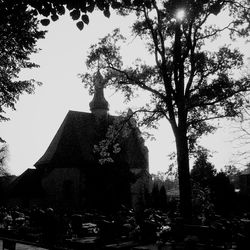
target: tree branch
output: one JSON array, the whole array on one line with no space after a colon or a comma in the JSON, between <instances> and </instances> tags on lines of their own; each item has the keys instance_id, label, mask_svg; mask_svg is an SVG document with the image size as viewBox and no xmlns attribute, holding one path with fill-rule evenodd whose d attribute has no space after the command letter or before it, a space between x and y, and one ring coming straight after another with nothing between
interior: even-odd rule
<instances>
[{"instance_id":1,"label":"tree branch","mask_svg":"<svg viewBox=\"0 0 250 250\"><path fill-rule=\"evenodd\" d=\"M144 83L131 77L126 71L121 70L114 67L110 64L109 64L108 68L109 68L118 72L124 75L130 81L128 82L122 82L122 84L127 85L133 85L138 86L143 89L148 91L154 94L164 101L165 101L166 98L165 95L164 95L158 91L148 86ZM130 83L130 82L134 82L135 83Z\"/></svg>"},{"instance_id":2,"label":"tree branch","mask_svg":"<svg viewBox=\"0 0 250 250\"><path fill-rule=\"evenodd\" d=\"M218 116L209 117L201 119L193 119L192 121L188 122L188 126L196 124L207 121L219 119L223 118L227 118L229 116L223 115L216 115Z\"/></svg>"}]
</instances>

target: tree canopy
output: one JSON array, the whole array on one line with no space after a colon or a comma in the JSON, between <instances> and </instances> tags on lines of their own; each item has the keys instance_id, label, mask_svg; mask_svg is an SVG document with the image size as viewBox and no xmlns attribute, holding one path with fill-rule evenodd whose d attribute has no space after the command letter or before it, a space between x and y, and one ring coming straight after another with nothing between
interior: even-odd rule
<instances>
[{"instance_id":1,"label":"tree canopy","mask_svg":"<svg viewBox=\"0 0 250 250\"><path fill-rule=\"evenodd\" d=\"M8 173L8 169L6 165L7 158L8 154L8 148L6 144L4 143L0 143L0 177L3 176L7 175Z\"/></svg>"},{"instance_id":2,"label":"tree canopy","mask_svg":"<svg viewBox=\"0 0 250 250\"><path fill-rule=\"evenodd\" d=\"M38 65L30 61L30 55L38 51L36 47L37 39L44 38L45 32L39 30L38 26L39 22L34 16L34 12L28 8L25 4L15 3L12 1L0 1L0 8L1 12L0 23L0 94L1 92L0 101L0 122L8 119L5 115L6 108L15 109L15 105L21 94L25 92L30 94L33 93L35 87L38 82L31 80L19 80L18 75L21 69L38 67Z\"/></svg>"},{"instance_id":3,"label":"tree canopy","mask_svg":"<svg viewBox=\"0 0 250 250\"><path fill-rule=\"evenodd\" d=\"M139 6L144 4L148 6L151 5L151 0L64 0L60 1L56 0L45 0L41 1L37 0L20 0L19 3L30 7L35 10L34 15L41 15L44 17L41 21L42 24L46 26L49 25L50 21L54 21L58 20L60 16L65 14L66 10L69 10L70 15L76 23L77 27L81 30L88 24L90 20L89 18L89 14L97 10L102 11L106 17L110 17L111 13L111 9L115 10L119 9L123 6Z\"/></svg>"},{"instance_id":4,"label":"tree canopy","mask_svg":"<svg viewBox=\"0 0 250 250\"><path fill-rule=\"evenodd\" d=\"M135 113L144 112L140 125L150 126L163 117L168 120L172 128L175 137L179 180L181 209L182 214L186 219L191 217L191 191L189 167L189 152L193 150L199 137L204 134L210 133L216 128L210 121L221 118L233 118L240 114L242 106L246 101L246 94L250 89L250 80L248 75L235 76L234 72L241 69L244 63L243 56L238 49L232 48L228 43L213 51L206 50L206 44L217 39L224 30L229 32L228 38L249 37L249 15L250 5L249 1L226 1L222 0L212 1L181 1L165 0L161 1L146 1L139 5L122 5L119 9L118 13L125 16L133 13L137 16L132 28L132 34L144 40L149 53L154 57L154 65L148 65L141 60L137 60L134 66L124 67L118 41L125 38L117 30L103 38L96 44L92 46L86 62L90 71L96 68L97 63L101 68L107 86L112 86L123 92L126 100L130 101L139 89L150 93L151 99ZM228 23L221 27L212 21L212 17L223 14L229 16ZM85 73L82 78L86 85L90 85L92 81L92 73Z\"/></svg>"},{"instance_id":5,"label":"tree canopy","mask_svg":"<svg viewBox=\"0 0 250 250\"><path fill-rule=\"evenodd\" d=\"M84 27L84 25L90 23L89 14L94 11L99 10L103 12L106 17L110 17L111 13L110 9L119 10L125 7L126 8L136 8L145 6L147 8L151 8L154 6L155 0L64 0L60 1L56 0L45 0L41 1L37 0L22 0L18 1L21 5L24 4L31 7L35 10L36 15L41 15L45 17L42 21L42 25L49 25L50 20L54 21L58 20L60 15L64 15L67 9L69 10L72 18L76 23L77 26L81 31ZM181 7L185 5L193 8L193 13L197 13L202 9L204 5L209 5L209 11L215 15L219 13L222 8L226 5L230 5L231 9L231 15L234 15L239 21L235 22L235 28L240 24L242 25L247 18L249 20L249 10L248 1L246 0L241 1L237 0L214 0L210 1L206 0L197 1L191 0L179 0L175 1L167 1L173 6L177 6ZM244 33L245 26L243 30L238 28L237 33ZM249 21L247 26L249 27Z\"/></svg>"},{"instance_id":6,"label":"tree canopy","mask_svg":"<svg viewBox=\"0 0 250 250\"><path fill-rule=\"evenodd\" d=\"M234 204L236 200L235 192L234 190L236 187L232 181L234 180L229 177L234 175L239 171L233 166L225 166L225 172L217 172L214 165L209 161L209 152L203 148L199 148L198 154L191 171L191 175L193 192L193 204L197 215L201 213L208 219L216 212L216 214L228 215L231 212L236 208Z\"/></svg>"},{"instance_id":7,"label":"tree canopy","mask_svg":"<svg viewBox=\"0 0 250 250\"><path fill-rule=\"evenodd\" d=\"M209 154L207 150L206 149L202 149L198 151L196 160L194 162L193 167L191 171L191 177L194 182L199 183L200 186L204 188L210 185L212 180L216 173L216 170L214 165L208 160L209 156Z\"/></svg>"}]
</instances>

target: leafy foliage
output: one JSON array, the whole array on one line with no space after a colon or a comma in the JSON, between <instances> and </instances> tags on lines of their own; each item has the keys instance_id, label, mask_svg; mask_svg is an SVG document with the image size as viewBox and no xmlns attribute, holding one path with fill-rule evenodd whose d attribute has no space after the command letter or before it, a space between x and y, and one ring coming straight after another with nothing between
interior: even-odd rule
<instances>
[{"instance_id":1,"label":"leafy foliage","mask_svg":"<svg viewBox=\"0 0 250 250\"><path fill-rule=\"evenodd\" d=\"M227 166L225 172L220 171L218 174L213 164L208 161L209 154L208 150L203 149L199 149L196 160L191 171L191 175L193 188L193 195L194 213L204 216L207 220L209 216L213 216L214 212L224 215L226 215L232 211L233 211L234 207L233 203L235 199L234 185L230 180L230 176L234 175L239 172L237 170L234 166Z\"/></svg>"},{"instance_id":2,"label":"leafy foliage","mask_svg":"<svg viewBox=\"0 0 250 250\"><path fill-rule=\"evenodd\" d=\"M191 172L192 187L193 211L194 216L195 216L204 222L209 217L214 213L214 206L212 202L211 191L211 185L216 174L216 170L213 164L209 162L208 157L209 159L209 151L204 148L200 147L196 155L196 159L193 165Z\"/></svg>"},{"instance_id":3,"label":"leafy foliage","mask_svg":"<svg viewBox=\"0 0 250 250\"><path fill-rule=\"evenodd\" d=\"M132 114L129 112L121 116L114 119L113 123L108 126L105 138L100 141L97 145L94 145L94 153L98 155L98 160L101 165L103 165L107 163L113 163L114 161L114 156L119 153L123 149L121 148L125 141L132 137L136 136L136 138L141 138L141 134L137 127L136 129L136 124Z\"/></svg>"},{"instance_id":4,"label":"leafy foliage","mask_svg":"<svg viewBox=\"0 0 250 250\"><path fill-rule=\"evenodd\" d=\"M103 12L104 16L109 17L111 16L110 10L111 8L116 10L122 6L122 5L131 6L134 4L143 4L144 0L137 1L123 0L122 1L116 0L62 0L64 1L50 0L37 1L29 0L20 0L19 3L28 6L33 7L35 15L41 15L45 17L40 22L45 26L49 25L51 20L54 21L58 20L60 16L65 14L68 9L72 20L76 21L77 28L78 27L80 31L84 28L84 24L89 24L89 14L98 9Z\"/></svg>"},{"instance_id":5,"label":"leafy foliage","mask_svg":"<svg viewBox=\"0 0 250 250\"><path fill-rule=\"evenodd\" d=\"M22 68L33 68L39 66L31 62L29 56L33 53L37 52L37 48L35 47L37 40L44 37L45 33L44 31L39 31L37 19L33 17L33 11L27 9L27 6L19 3L17 4L12 1L0 1L1 18L0 19L0 94L1 92L0 101L0 121L4 121L8 119L5 115L5 109L8 108L15 110L15 105L18 100L20 95L25 92L29 94L33 93L36 85L41 83L36 82L33 80L18 80L18 74Z\"/></svg>"},{"instance_id":6,"label":"leafy foliage","mask_svg":"<svg viewBox=\"0 0 250 250\"><path fill-rule=\"evenodd\" d=\"M76 23L77 27L82 30L85 24L89 23L88 15L94 11L98 10L103 12L104 16L109 18L111 14L111 9L115 10L123 15L127 15L131 9L136 10L139 8L145 8L150 9L154 8L156 1L154 0L76 0L65 0L61 1L55 0L45 0L41 1L35 0L21 0L17 2L31 7L35 10L34 14L37 15L39 14L45 17L41 22L45 26L49 25L50 20L54 21L58 20L60 15L65 15L66 9L70 11L70 15ZM232 25L231 30L232 39L235 32L243 36L247 36L244 30L249 29L249 21L246 25L245 20L249 20L249 9L245 8L247 0L241 1L234 0L226 1L220 0L206 1L191 1L187 0L181 1L163 1L163 6L172 10L183 6L190 10L190 18L198 14L196 13L203 13L208 12L217 15L223 9L226 4L230 5L230 13L237 20ZM244 26L239 30L239 25ZM170 18L169 14L166 18Z\"/></svg>"},{"instance_id":7,"label":"leafy foliage","mask_svg":"<svg viewBox=\"0 0 250 250\"><path fill-rule=\"evenodd\" d=\"M196 220L197 220L202 223L205 223L209 218L213 216L215 212L214 208L214 204L212 202L211 195L211 191L209 187L202 187L199 182L198 184L197 182L192 184L192 196L193 214Z\"/></svg>"},{"instance_id":8,"label":"leafy foliage","mask_svg":"<svg viewBox=\"0 0 250 250\"><path fill-rule=\"evenodd\" d=\"M224 166L224 168L223 173L228 177L230 181L233 185L235 189L239 189L240 188L239 181L240 176L243 172L239 169L233 165L228 165Z\"/></svg>"},{"instance_id":9,"label":"leafy foliage","mask_svg":"<svg viewBox=\"0 0 250 250\"><path fill-rule=\"evenodd\" d=\"M193 167L191 171L191 176L192 180L196 183L199 183L200 186L204 188L208 187L211 183L211 181L216 174L216 170L213 164L208 161L209 154L207 150L203 148L199 148L199 150L197 153L197 157L194 163Z\"/></svg>"},{"instance_id":10,"label":"leafy foliage","mask_svg":"<svg viewBox=\"0 0 250 250\"><path fill-rule=\"evenodd\" d=\"M0 143L0 177L3 176L7 175L8 173L8 169L6 165L6 162L8 154L8 148L6 144L4 143Z\"/></svg>"}]
</instances>

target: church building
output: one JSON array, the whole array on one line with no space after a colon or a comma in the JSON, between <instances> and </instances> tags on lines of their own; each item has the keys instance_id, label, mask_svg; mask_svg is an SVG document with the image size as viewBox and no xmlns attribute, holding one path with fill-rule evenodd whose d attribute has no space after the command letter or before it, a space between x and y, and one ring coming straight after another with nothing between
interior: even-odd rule
<instances>
[{"instance_id":1,"label":"church building","mask_svg":"<svg viewBox=\"0 0 250 250\"><path fill-rule=\"evenodd\" d=\"M111 160L101 163L101 156L95 149L101 142L105 142L109 129L121 120L119 116L113 116L108 113L109 109L109 105L104 96L104 89L103 79L99 71L95 74L94 81L95 90L93 99L90 103L90 112L69 111L46 151L35 164L35 169L28 169L14 181L11 191L13 199L18 197L18 200L28 206L37 205L58 208L75 210L91 208L111 210L116 209L123 205L137 209L145 204L145 195L147 191L149 182L148 150L141 135L139 130L133 122L128 122L126 136L119 135L115 142L120 150L109 152ZM28 185L31 180L33 187Z\"/></svg>"}]
</instances>

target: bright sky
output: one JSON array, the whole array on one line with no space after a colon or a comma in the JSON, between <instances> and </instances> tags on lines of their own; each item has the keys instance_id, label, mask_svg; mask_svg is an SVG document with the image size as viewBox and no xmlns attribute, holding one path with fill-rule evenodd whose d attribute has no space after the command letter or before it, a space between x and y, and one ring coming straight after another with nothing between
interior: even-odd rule
<instances>
[{"instance_id":1,"label":"bright sky","mask_svg":"<svg viewBox=\"0 0 250 250\"><path fill-rule=\"evenodd\" d=\"M8 112L9 122L1 123L0 134L9 144L9 159L8 163L10 172L19 175L28 168L32 167L35 163L44 153L59 127L68 111L71 110L89 112L89 103L92 98L88 93L88 90L84 88L80 78L76 75L85 71L85 59L89 46L97 41L118 26L121 28L122 33L126 34L132 21L127 18L117 17L113 15L110 19L105 18L101 13L94 13L90 20L90 24L84 27L83 31L79 31L68 15L62 17L56 22L46 27L50 31L46 34L46 38L38 42L38 46L42 50L33 56L31 60L40 65L40 68L22 72L22 77L28 79L33 78L44 83L41 87L37 87L36 91L34 95L22 95L16 107L18 110ZM166 121L162 121L158 129L154 133L156 140L145 142L149 149L150 168L150 172L166 171L168 164L168 154L172 152L175 148L173 141L173 135ZM235 150L233 147L228 135L229 127L228 122L225 128L217 133L203 139L203 144L216 152L212 160L218 169L229 163ZM131 38L124 51L125 61L128 64L137 57L145 57L145 52L142 45L138 40ZM110 90L106 90L105 95L110 105L110 114L114 114L118 111L123 111L129 106L123 103L121 97ZM132 40L136 45L132 47Z\"/></svg>"}]
</instances>

